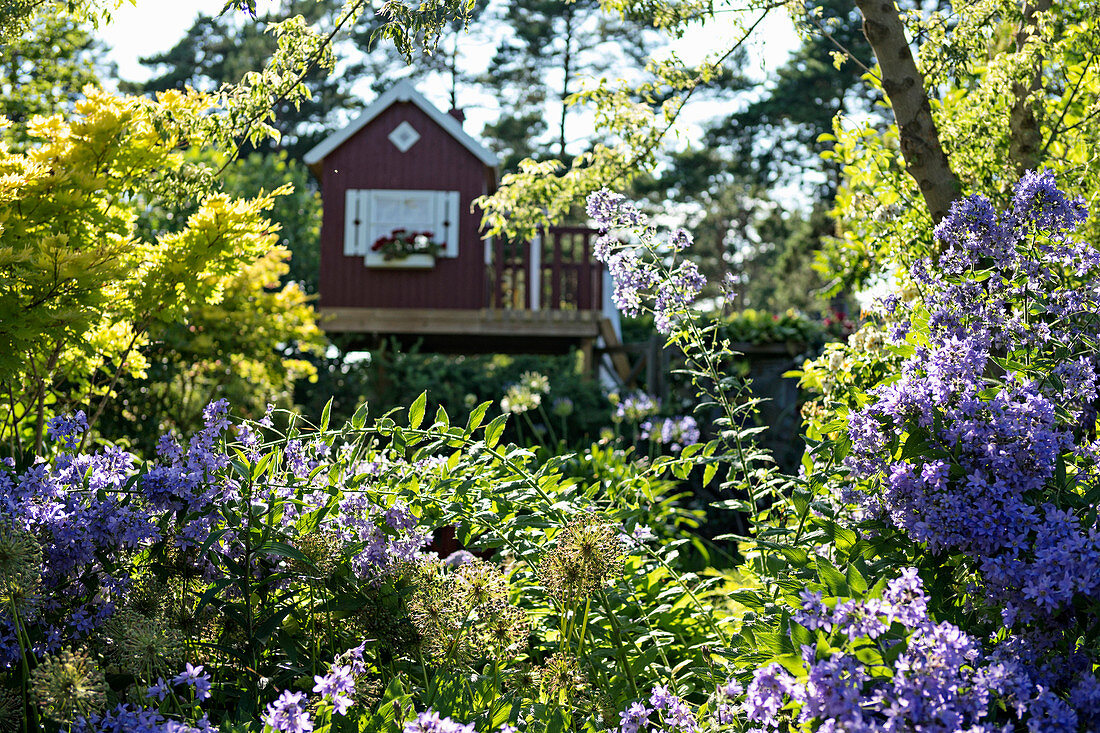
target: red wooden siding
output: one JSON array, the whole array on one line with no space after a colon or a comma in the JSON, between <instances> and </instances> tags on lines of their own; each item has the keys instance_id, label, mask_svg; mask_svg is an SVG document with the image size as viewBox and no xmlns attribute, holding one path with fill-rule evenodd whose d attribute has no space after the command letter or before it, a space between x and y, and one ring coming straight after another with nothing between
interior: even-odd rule
<instances>
[{"instance_id":1,"label":"red wooden siding","mask_svg":"<svg viewBox=\"0 0 1100 733\"><path fill-rule=\"evenodd\" d=\"M329 308L344 307L429 308L478 309L489 305L483 242L479 234L480 214L468 211L473 199L487 192L493 183L492 171L412 103L396 102L320 162L323 200L320 264L320 306ZM457 258L437 258L435 268L420 270L373 269L365 267L362 256L344 256L344 226L345 192L349 189L453 190L460 193L459 254ZM403 121L408 121L421 137L407 152L402 153L387 139L390 132Z\"/></svg>"}]
</instances>

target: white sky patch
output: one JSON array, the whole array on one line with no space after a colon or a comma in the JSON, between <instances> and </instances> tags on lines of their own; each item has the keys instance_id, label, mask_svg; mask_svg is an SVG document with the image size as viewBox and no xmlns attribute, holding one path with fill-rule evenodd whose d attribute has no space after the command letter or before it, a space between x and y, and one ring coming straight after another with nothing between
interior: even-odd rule
<instances>
[{"instance_id":1,"label":"white sky patch","mask_svg":"<svg viewBox=\"0 0 1100 733\"><path fill-rule=\"evenodd\" d=\"M151 77L151 71L139 63L138 59L169 50L181 39L200 13L207 15L217 15L225 5L225 0L138 0L137 5L124 4L112 13L112 21L96 33L111 49L108 57L117 64L120 78L141 83ZM276 0L259 0L257 9L260 14L277 6Z\"/></svg>"},{"instance_id":2,"label":"white sky patch","mask_svg":"<svg viewBox=\"0 0 1100 733\"><path fill-rule=\"evenodd\" d=\"M169 50L181 39L199 14L216 15L223 9L226 0L138 0L136 5L124 4L114 12L112 22L98 31L99 36L110 48L109 59L117 64L119 78L140 83L152 76L151 70L139 63L139 59ZM773 11L755 31L749 50L756 73L748 70L750 76L761 79L778 67L799 43L791 22L784 11ZM717 16L705 25L691 25L682 38L672 40L669 47L685 63L698 64L711 55L727 48L740 37L732 12L719 6ZM729 111L730 101L694 100L685 108L670 141L674 148L700 141L703 124ZM500 115L500 102L490 94L461 88L459 92L468 130L476 134ZM467 37L460 40L465 64L477 69L485 69L500 39L495 37ZM578 152L595 132L592 115L574 112L567 128L571 146ZM441 77L425 79L417 85L427 97L445 111L449 108L449 81ZM368 104L372 97L368 79L352 87ZM277 9L278 0L258 0L258 15ZM557 111L548 105L548 122L556 119Z\"/></svg>"}]
</instances>

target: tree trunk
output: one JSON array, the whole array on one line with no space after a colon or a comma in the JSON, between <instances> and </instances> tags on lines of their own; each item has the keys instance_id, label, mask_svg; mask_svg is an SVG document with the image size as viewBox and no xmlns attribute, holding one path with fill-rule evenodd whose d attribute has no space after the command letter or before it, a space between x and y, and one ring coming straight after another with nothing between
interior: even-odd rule
<instances>
[{"instance_id":1,"label":"tree trunk","mask_svg":"<svg viewBox=\"0 0 1100 733\"><path fill-rule=\"evenodd\" d=\"M565 30L564 34L565 46L563 61L563 77L561 97L561 110L559 126L559 156L564 160L566 153L566 125L567 107L566 100L570 93L569 83L572 72L573 15L572 9L567 6L565 17Z\"/></svg>"},{"instance_id":2,"label":"tree trunk","mask_svg":"<svg viewBox=\"0 0 1100 733\"><path fill-rule=\"evenodd\" d=\"M883 88L887 95L899 129L901 149L908 173L917 183L933 221L938 223L947 213L951 204L959 195L960 185L941 146L922 76L911 53L899 12L893 0L855 0L864 19L863 30L873 49L881 69Z\"/></svg>"},{"instance_id":3,"label":"tree trunk","mask_svg":"<svg viewBox=\"0 0 1100 733\"><path fill-rule=\"evenodd\" d=\"M1035 170L1039 165L1042 137L1034 106L1027 98L1041 87L1042 59L1040 55L1036 60L1035 67L1027 83L1016 79L1013 84L1013 94L1014 100L1009 120L1010 144L1010 159L1014 164L1019 177L1029 170ZM1016 49L1018 53L1024 51L1030 38L1036 33L1036 15L1051 8L1051 0L1023 0L1021 21L1016 32Z\"/></svg>"}]
</instances>

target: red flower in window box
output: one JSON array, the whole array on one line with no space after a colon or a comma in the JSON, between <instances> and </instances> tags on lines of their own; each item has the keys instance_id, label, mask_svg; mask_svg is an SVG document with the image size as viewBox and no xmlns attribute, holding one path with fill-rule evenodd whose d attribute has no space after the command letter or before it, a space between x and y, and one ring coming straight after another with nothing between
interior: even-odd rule
<instances>
[{"instance_id":1,"label":"red flower in window box","mask_svg":"<svg viewBox=\"0 0 1100 733\"><path fill-rule=\"evenodd\" d=\"M412 255L426 254L434 257L443 249L443 245L434 240L434 234L429 231L410 231L403 228L393 229L390 234L379 238L371 245L371 251L381 253L384 260L388 261L407 258Z\"/></svg>"}]
</instances>

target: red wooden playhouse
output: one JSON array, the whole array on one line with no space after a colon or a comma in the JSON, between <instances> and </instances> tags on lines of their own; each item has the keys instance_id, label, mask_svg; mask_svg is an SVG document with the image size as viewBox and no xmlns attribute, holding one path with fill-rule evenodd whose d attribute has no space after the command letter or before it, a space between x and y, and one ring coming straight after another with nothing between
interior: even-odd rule
<instances>
[{"instance_id":1,"label":"red wooden playhouse","mask_svg":"<svg viewBox=\"0 0 1100 733\"><path fill-rule=\"evenodd\" d=\"M381 96L353 122L316 146L304 158L321 184L323 203L320 263L320 308L323 327L360 345L376 344L382 338L394 337L404 342L420 340L425 350L459 353L559 353L579 345L588 355L600 334L610 339L618 318L609 300L603 268L591 258L592 229L553 227L532 242L508 247L479 235L480 213L472 208L473 199L496 189L498 157L463 130L457 115L442 113L408 82L400 82Z\"/></svg>"}]
</instances>

